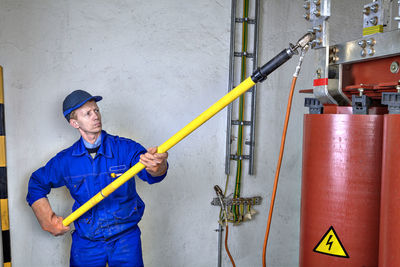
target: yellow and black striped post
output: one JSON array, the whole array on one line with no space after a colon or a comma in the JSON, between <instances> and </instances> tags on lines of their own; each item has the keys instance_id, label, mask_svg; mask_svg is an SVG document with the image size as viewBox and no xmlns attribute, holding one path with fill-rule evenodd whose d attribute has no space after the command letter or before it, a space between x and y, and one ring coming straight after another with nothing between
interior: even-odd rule
<instances>
[{"instance_id":1,"label":"yellow and black striped post","mask_svg":"<svg viewBox=\"0 0 400 267\"><path fill-rule=\"evenodd\" d=\"M4 98L3 75L3 69L0 65L0 205L1 225L2 235L3 253L3 257L4 267L11 267L11 255L9 223L8 198L7 183L6 155L5 129L4 103Z\"/></svg>"}]
</instances>

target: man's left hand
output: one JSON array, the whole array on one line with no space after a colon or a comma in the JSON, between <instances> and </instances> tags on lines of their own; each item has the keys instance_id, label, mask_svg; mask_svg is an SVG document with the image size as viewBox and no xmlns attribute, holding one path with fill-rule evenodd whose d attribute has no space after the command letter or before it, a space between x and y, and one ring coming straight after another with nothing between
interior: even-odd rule
<instances>
[{"instance_id":1,"label":"man's left hand","mask_svg":"<svg viewBox=\"0 0 400 267\"><path fill-rule=\"evenodd\" d=\"M141 155L140 158L140 162L146 166L146 171L147 169L148 173L154 177L160 176L166 173L167 169L167 162L168 154L167 152L163 153L157 153L157 147L150 147L146 153Z\"/></svg>"}]
</instances>

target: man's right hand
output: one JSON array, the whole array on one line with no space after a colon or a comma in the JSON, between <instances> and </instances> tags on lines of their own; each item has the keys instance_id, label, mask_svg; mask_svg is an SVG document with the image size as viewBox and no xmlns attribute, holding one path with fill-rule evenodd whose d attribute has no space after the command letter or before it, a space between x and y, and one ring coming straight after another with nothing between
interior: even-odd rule
<instances>
[{"instance_id":1,"label":"man's right hand","mask_svg":"<svg viewBox=\"0 0 400 267\"><path fill-rule=\"evenodd\" d=\"M43 229L49 232L53 235L55 236L59 236L64 234L70 230L70 227L68 226L64 226L62 222L63 222L63 218L61 216L57 216L54 212L51 218L50 225L46 228L48 229Z\"/></svg>"},{"instance_id":2,"label":"man's right hand","mask_svg":"<svg viewBox=\"0 0 400 267\"><path fill-rule=\"evenodd\" d=\"M63 235L70 230L70 226L64 226L62 222L63 218L56 215L53 211L47 198L41 198L33 203L31 206L43 230L47 231L55 236Z\"/></svg>"}]
</instances>

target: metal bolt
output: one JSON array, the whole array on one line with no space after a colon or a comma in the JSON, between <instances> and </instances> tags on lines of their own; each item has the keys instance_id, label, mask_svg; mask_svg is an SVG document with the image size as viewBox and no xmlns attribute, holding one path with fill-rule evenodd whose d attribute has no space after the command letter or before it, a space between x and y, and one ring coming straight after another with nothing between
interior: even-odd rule
<instances>
[{"instance_id":1,"label":"metal bolt","mask_svg":"<svg viewBox=\"0 0 400 267\"><path fill-rule=\"evenodd\" d=\"M339 57L335 56L337 55L331 54L329 56L329 62L332 63L336 63L339 59Z\"/></svg>"},{"instance_id":2,"label":"metal bolt","mask_svg":"<svg viewBox=\"0 0 400 267\"><path fill-rule=\"evenodd\" d=\"M362 49L361 53L360 51L360 56L363 57L365 57L367 53L366 50L367 49Z\"/></svg>"},{"instance_id":3,"label":"metal bolt","mask_svg":"<svg viewBox=\"0 0 400 267\"><path fill-rule=\"evenodd\" d=\"M314 10L313 14L317 17L319 17L321 15L320 10Z\"/></svg>"},{"instance_id":4,"label":"metal bolt","mask_svg":"<svg viewBox=\"0 0 400 267\"><path fill-rule=\"evenodd\" d=\"M366 43L367 45L372 46L376 43L375 39L373 38L371 38L367 40Z\"/></svg>"},{"instance_id":5,"label":"metal bolt","mask_svg":"<svg viewBox=\"0 0 400 267\"><path fill-rule=\"evenodd\" d=\"M321 77L322 72L321 68L318 68L316 71L317 78L320 79Z\"/></svg>"},{"instance_id":6,"label":"metal bolt","mask_svg":"<svg viewBox=\"0 0 400 267\"><path fill-rule=\"evenodd\" d=\"M367 51L369 56L373 56L375 52L375 49L371 47L371 49L370 47Z\"/></svg>"},{"instance_id":7,"label":"metal bolt","mask_svg":"<svg viewBox=\"0 0 400 267\"><path fill-rule=\"evenodd\" d=\"M368 21L373 25L377 25L378 21L378 18L376 16L372 18Z\"/></svg>"},{"instance_id":8,"label":"metal bolt","mask_svg":"<svg viewBox=\"0 0 400 267\"><path fill-rule=\"evenodd\" d=\"M310 19L310 15L308 12L307 14L303 15L304 19L309 20Z\"/></svg>"},{"instance_id":9,"label":"metal bolt","mask_svg":"<svg viewBox=\"0 0 400 267\"><path fill-rule=\"evenodd\" d=\"M303 9L309 10L310 8L310 2L305 2L303 6L305 8Z\"/></svg>"},{"instance_id":10,"label":"metal bolt","mask_svg":"<svg viewBox=\"0 0 400 267\"><path fill-rule=\"evenodd\" d=\"M359 96L362 96L363 94L364 89L362 88L358 88L359 94Z\"/></svg>"},{"instance_id":11,"label":"metal bolt","mask_svg":"<svg viewBox=\"0 0 400 267\"><path fill-rule=\"evenodd\" d=\"M322 30L322 25L317 25L319 26L314 26L313 29L314 31L321 32Z\"/></svg>"},{"instance_id":12,"label":"metal bolt","mask_svg":"<svg viewBox=\"0 0 400 267\"><path fill-rule=\"evenodd\" d=\"M330 48L329 51L329 61L333 63L337 62L339 59L339 57L335 54L339 51L337 47L335 46L334 46Z\"/></svg>"},{"instance_id":13,"label":"metal bolt","mask_svg":"<svg viewBox=\"0 0 400 267\"><path fill-rule=\"evenodd\" d=\"M370 7L367 7L363 9L363 14L368 15L370 14Z\"/></svg>"},{"instance_id":14,"label":"metal bolt","mask_svg":"<svg viewBox=\"0 0 400 267\"><path fill-rule=\"evenodd\" d=\"M375 13L379 10L379 5L377 4L373 4L375 5L371 6L371 11Z\"/></svg>"},{"instance_id":15,"label":"metal bolt","mask_svg":"<svg viewBox=\"0 0 400 267\"><path fill-rule=\"evenodd\" d=\"M394 74L399 72L399 63L397 61L393 61L390 66L390 70L392 74L393 73Z\"/></svg>"},{"instance_id":16,"label":"metal bolt","mask_svg":"<svg viewBox=\"0 0 400 267\"><path fill-rule=\"evenodd\" d=\"M321 45L322 44L322 40L323 39L319 38L314 40L311 42L312 47L315 47L317 45Z\"/></svg>"},{"instance_id":17,"label":"metal bolt","mask_svg":"<svg viewBox=\"0 0 400 267\"><path fill-rule=\"evenodd\" d=\"M400 92L400 79L398 82L398 86L397 84L396 88L399 94Z\"/></svg>"},{"instance_id":18,"label":"metal bolt","mask_svg":"<svg viewBox=\"0 0 400 267\"><path fill-rule=\"evenodd\" d=\"M398 82L398 86L397 84L396 88L399 94L400 92L400 79Z\"/></svg>"},{"instance_id":19,"label":"metal bolt","mask_svg":"<svg viewBox=\"0 0 400 267\"><path fill-rule=\"evenodd\" d=\"M358 45L363 48L367 47L366 46L366 41L364 40L360 40L359 42L358 40Z\"/></svg>"},{"instance_id":20,"label":"metal bolt","mask_svg":"<svg viewBox=\"0 0 400 267\"><path fill-rule=\"evenodd\" d=\"M317 5L320 5L320 0L313 0L313 3Z\"/></svg>"}]
</instances>

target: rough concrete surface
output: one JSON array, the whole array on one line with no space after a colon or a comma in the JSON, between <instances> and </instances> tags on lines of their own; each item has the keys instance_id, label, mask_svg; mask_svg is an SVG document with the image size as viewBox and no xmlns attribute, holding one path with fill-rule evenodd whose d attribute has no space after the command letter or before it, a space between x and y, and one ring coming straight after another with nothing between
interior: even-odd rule
<instances>
[{"instance_id":1,"label":"rough concrete surface","mask_svg":"<svg viewBox=\"0 0 400 267\"><path fill-rule=\"evenodd\" d=\"M68 93L77 88L105 97L99 104L102 112L104 128L110 133L131 138L148 147L162 143L227 92L229 53L231 1L213 0L194 1L186 0L107 1L103 0L68 1L64 0L0 0L0 64L4 69L5 104L7 141L8 183L13 266L69 266L70 234L56 238L41 229L25 199L29 175L58 152L72 144L79 136L62 117L61 102ZM216 183L224 188L225 180L224 167L225 161L226 111L222 111L169 152L170 171L167 178L162 183L150 186L137 179L137 190L146 203L146 212L141 223L145 267L217 266L217 224L219 209L209 204L215 194L213 187ZM261 266L262 247L289 86L297 61L297 56L275 72L259 87L257 105L255 176L244 175L242 191L243 196L262 196L263 204L254 208L259 212L255 219L240 226L230 227L229 246L238 267ZM292 114L267 255L268 267L298 266L302 134L303 96L295 92ZM304 12L302 0L284 0L280 1L262 1L259 56L260 63L264 63L305 33L310 26L302 17ZM332 0L332 39L339 42L358 38L362 33L362 7L367 1ZM65 189L52 190L49 197L54 210L62 216L68 216L73 202ZM306 60L296 89L311 89L314 69L312 50ZM229 260L223 250L223 266L230 266ZM230 192L234 185L231 176Z\"/></svg>"}]
</instances>

